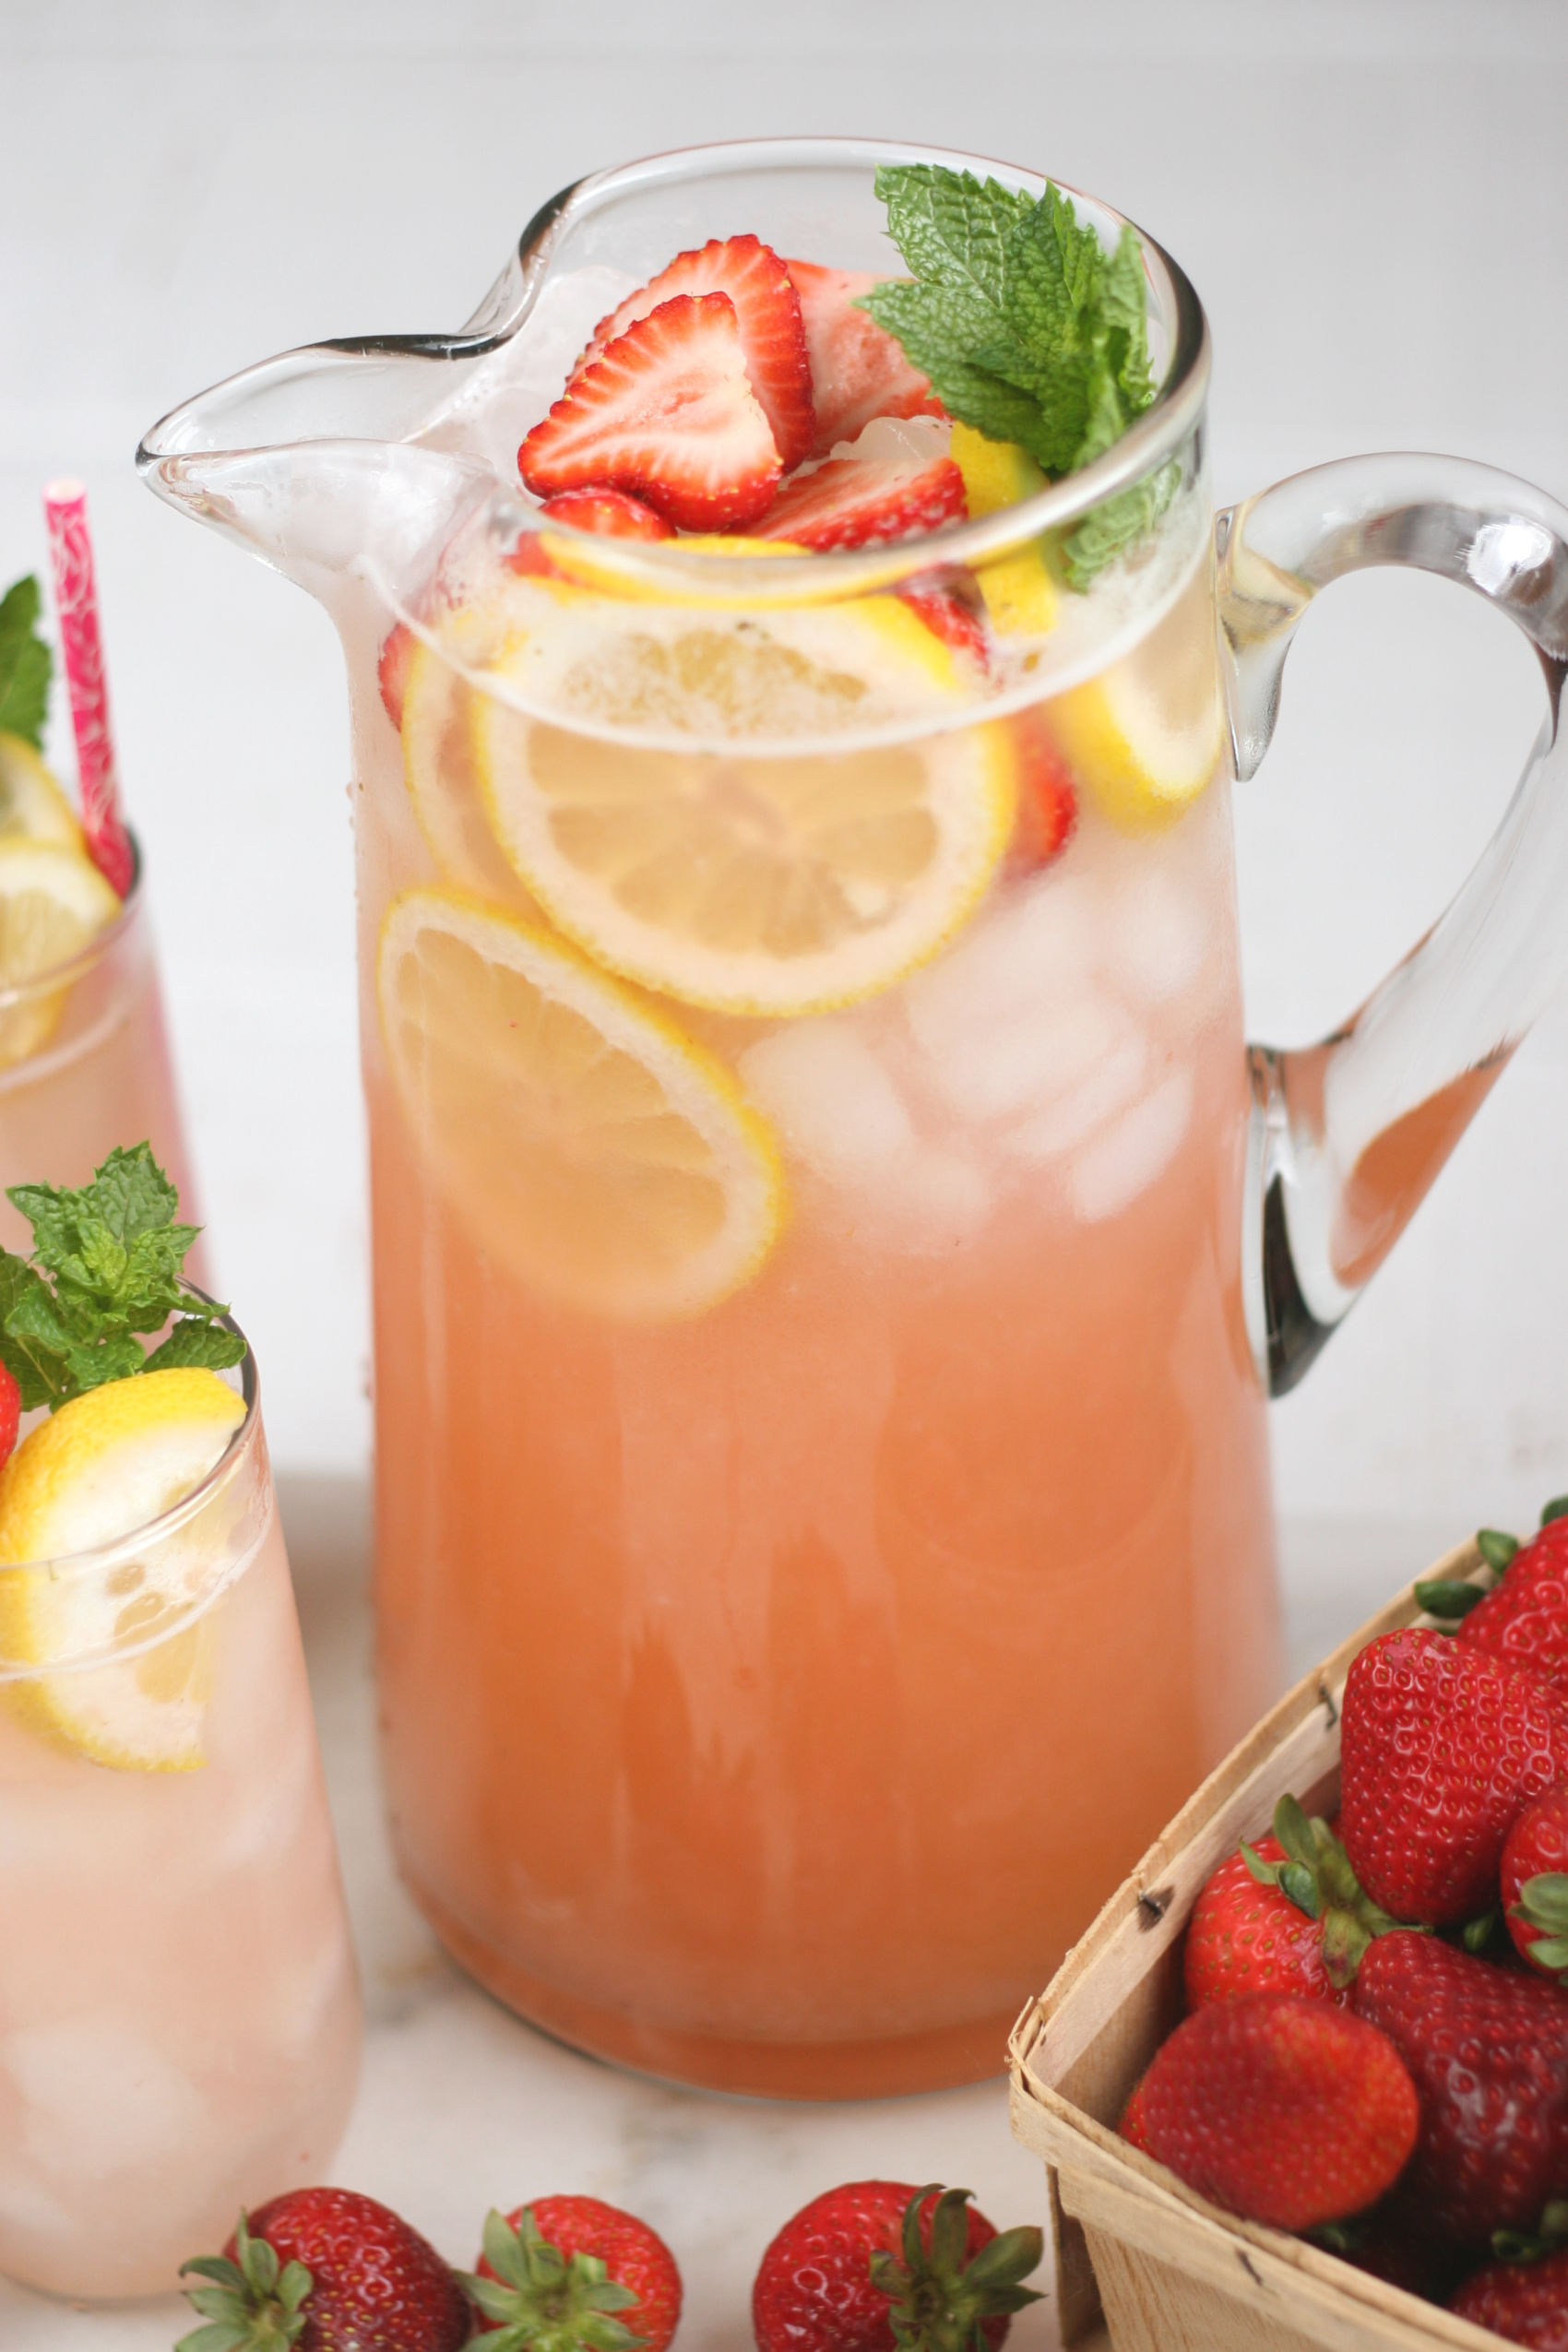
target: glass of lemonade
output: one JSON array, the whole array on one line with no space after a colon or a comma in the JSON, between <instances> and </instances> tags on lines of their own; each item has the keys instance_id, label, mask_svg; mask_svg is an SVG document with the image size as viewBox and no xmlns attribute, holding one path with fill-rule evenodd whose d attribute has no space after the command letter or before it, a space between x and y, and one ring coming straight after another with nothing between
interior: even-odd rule
<instances>
[{"instance_id":1,"label":"glass of lemonade","mask_svg":"<svg viewBox=\"0 0 1568 2352\"><path fill-rule=\"evenodd\" d=\"M357 2077L358 1991L253 1362L247 1353L232 1395L214 1372L152 1372L90 1392L95 1439L84 1452L79 1422L43 1506L73 1546L66 1555L0 1564L0 2271L23 2283L77 2299L172 2291L182 2260L225 2239L238 2209L320 2175L336 2147ZM145 1522L101 1542L75 1539L137 1507ZM69 1405L41 1430L60 1437Z\"/></svg>"},{"instance_id":2,"label":"glass of lemonade","mask_svg":"<svg viewBox=\"0 0 1568 2352\"><path fill-rule=\"evenodd\" d=\"M117 1141L128 1134L147 1137L187 1204L196 1198L183 1130L139 852L130 888L121 909L79 946L25 979L0 984L0 1189L40 1177L68 1186L84 1182ZM0 1198L0 1243L14 1249L26 1244L26 1223Z\"/></svg>"},{"instance_id":3,"label":"glass of lemonade","mask_svg":"<svg viewBox=\"0 0 1568 2352\"><path fill-rule=\"evenodd\" d=\"M386 1776L402 1871L453 1953L521 2013L596 2052L689 2082L813 2097L910 2090L995 2071L1012 2018L1152 1835L1267 1701L1279 1671L1265 1397L1295 1379L1408 1213L1557 973L1553 927L1510 899L1524 873L1568 875L1568 795L1532 783L1456 911L1464 984L1443 924L1316 1059L1243 1049L1229 793L1266 744L1282 654L1316 587L1363 562L1413 560L1481 589L1538 637L1568 517L1522 484L1436 460L1353 460L1250 503L1214 527L1203 466L1208 345L1197 298L1173 261L1142 242L1157 396L1127 433L1079 474L1033 480L907 403L885 446L964 456L967 514L927 535L807 553L737 536L636 540L566 529L517 490L517 455L607 313L700 242L751 232L819 292L897 275L873 175L922 151L808 141L699 150L596 176L545 208L466 334L327 346L266 363L164 419L141 453L155 488L284 567L333 610L350 661L374 1260L378 1633ZM1130 494L1144 527L1087 581L1073 552ZM1127 224L1075 196L1109 253Z\"/></svg>"}]
</instances>

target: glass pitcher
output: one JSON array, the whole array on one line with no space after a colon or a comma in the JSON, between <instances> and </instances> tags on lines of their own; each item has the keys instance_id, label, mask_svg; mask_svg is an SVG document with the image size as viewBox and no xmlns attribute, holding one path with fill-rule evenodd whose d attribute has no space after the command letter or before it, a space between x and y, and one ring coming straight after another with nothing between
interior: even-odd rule
<instances>
[{"instance_id":1,"label":"glass pitcher","mask_svg":"<svg viewBox=\"0 0 1568 2352\"><path fill-rule=\"evenodd\" d=\"M814 555L690 539L646 544L551 527L517 484L516 455L603 315L685 248L749 230L787 258L885 277L899 268L872 184L881 162L971 160L889 146L795 141L702 148L592 176L547 205L463 332L324 343L248 370L155 426L139 460L160 494L257 552L328 604L350 664L374 1253L378 1643L386 1782L402 1871L449 1950L519 2013L583 2048L670 2078L751 2092L825 2097L915 2090L994 2072L1010 2022L1143 1846L1272 1695L1280 1671L1265 1401L1297 1381L1396 1236L1559 976L1568 829L1554 720L1568 627L1568 514L1527 485L1449 458L1380 456L1316 469L1217 517L1205 501L1206 328L1181 268L1143 240L1158 397L1108 455L1017 503L914 540ZM1290 636L1317 589L1344 572L1393 562L1441 573L1505 608L1540 652L1550 700L1536 757L1484 860L1447 914L1341 1031L1304 1053L1242 1044L1229 792L1263 757ZM1073 548L1140 484L1148 526L1128 552L1075 590ZM1076 195L1077 214L1111 243L1121 216Z\"/></svg>"}]
</instances>

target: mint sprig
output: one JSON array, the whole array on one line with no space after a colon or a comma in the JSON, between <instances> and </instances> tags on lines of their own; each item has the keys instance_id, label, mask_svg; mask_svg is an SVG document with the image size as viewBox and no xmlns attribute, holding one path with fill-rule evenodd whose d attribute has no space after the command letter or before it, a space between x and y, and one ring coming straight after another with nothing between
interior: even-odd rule
<instances>
[{"instance_id":1,"label":"mint sprig","mask_svg":"<svg viewBox=\"0 0 1568 2352\"><path fill-rule=\"evenodd\" d=\"M1052 183L1039 199L940 165L880 167L874 189L886 207L888 231L914 278L882 282L860 302L926 375L948 413L991 439L1019 444L1054 481L1078 470L1110 449L1156 397L1147 345L1146 298L1140 242L1128 226L1110 255ZM1173 461L1092 510L1062 543L1062 571L1077 590L1153 527L1174 495L1181 476Z\"/></svg>"},{"instance_id":2,"label":"mint sprig","mask_svg":"<svg viewBox=\"0 0 1568 2352\"><path fill-rule=\"evenodd\" d=\"M34 1247L30 1258L0 1248L0 1358L18 1380L22 1410L57 1406L96 1386L146 1371L193 1365L221 1369L242 1361L245 1345L218 1319L227 1311L189 1288L181 1269L200 1228L176 1222L178 1194L145 1143L112 1151L88 1185L76 1190L40 1184L12 1186L6 1195L33 1228ZM148 1353L140 1336L160 1332L173 1322L161 1344Z\"/></svg>"},{"instance_id":3,"label":"mint sprig","mask_svg":"<svg viewBox=\"0 0 1568 2352\"><path fill-rule=\"evenodd\" d=\"M41 748L53 667L51 648L36 633L42 600L37 578L29 576L16 582L0 600L0 729L28 742L36 750Z\"/></svg>"}]
</instances>

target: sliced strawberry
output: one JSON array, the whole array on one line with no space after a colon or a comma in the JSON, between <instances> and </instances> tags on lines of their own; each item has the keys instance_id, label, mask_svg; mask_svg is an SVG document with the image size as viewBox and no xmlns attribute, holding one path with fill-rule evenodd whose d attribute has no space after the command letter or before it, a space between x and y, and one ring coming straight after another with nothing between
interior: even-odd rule
<instances>
[{"instance_id":1,"label":"sliced strawberry","mask_svg":"<svg viewBox=\"0 0 1568 2352\"><path fill-rule=\"evenodd\" d=\"M586 531L639 540L659 540L674 536L672 525L649 506L620 491L600 487L564 492L547 500L541 509L541 519Z\"/></svg>"},{"instance_id":2,"label":"sliced strawberry","mask_svg":"<svg viewBox=\"0 0 1568 2352\"><path fill-rule=\"evenodd\" d=\"M1065 847L1077 821L1077 797L1074 775L1035 710L1016 713L1006 723L1013 732L1017 756L1017 800L1014 832L1007 857L1008 871L1018 875L1035 872L1051 861Z\"/></svg>"},{"instance_id":3,"label":"sliced strawberry","mask_svg":"<svg viewBox=\"0 0 1568 2352\"><path fill-rule=\"evenodd\" d=\"M874 542L902 540L934 529L966 514L963 479L957 465L947 456L898 457L849 456L833 459L790 479L770 507L755 536L785 540L813 550L849 549Z\"/></svg>"},{"instance_id":4,"label":"sliced strawberry","mask_svg":"<svg viewBox=\"0 0 1568 2352\"><path fill-rule=\"evenodd\" d=\"M579 367L600 355L606 346L666 301L680 296L725 293L735 306L748 377L768 422L786 470L804 458L812 449L815 425L812 385L801 303L786 264L754 234L720 239L678 255L670 266L599 323Z\"/></svg>"},{"instance_id":5,"label":"sliced strawberry","mask_svg":"<svg viewBox=\"0 0 1568 2352\"><path fill-rule=\"evenodd\" d=\"M520 534L516 544L504 559L506 568L523 576L562 577L559 567L552 561L541 534L537 530L526 530Z\"/></svg>"},{"instance_id":6,"label":"sliced strawberry","mask_svg":"<svg viewBox=\"0 0 1568 2352\"><path fill-rule=\"evenodd\" d=\"M520 445L517 462L526 487L540 497L596 485L631 492L679 528L723 531L754 522L770 505L782 468L768 421L751 390L735 307L727 295L675 296L637 321L575 374L564 395Z\"/></svg>"},{"instance_id":7,"label":"sliced strawberry","mask_svg":"<svg viewBox=\"0 0 1568 2352\"><path fill-rule=\"evenodd\" d=\"M898 342L854 303L881 280L875 275L837 270L805 262L789 261L786 266L801 302L816 426L811 455L826 455L839 440L853 438L874 417L943 416L945 412L931 390L929 379L911 365Z\"/></svg>"},{"instance_id":8,"label":"sliced strawberry","mask_svg":"<svg viewBox=\"0 0 1568 2352\"><path fill-rule=\"evenodd\" d=\"M381 647L377 666L377 682L383 705L393 726L400 732L403 705L409 670L416 640L408 625L399 622L389 632Z\"/></svg>"},{"instance_id":9,"label":"sliced strawberry","mask_svg":"<svg viewBox=\"0 0 1568 2352\"><path fill-rule=\"evenodd\" d=\"M967 576L959 573L947 581L935 580L928 584L897 590L900 600L949 647L964 656L981 673L989 671L992 647L982 612L958 583Z\"/></svg>"}]
</instances>

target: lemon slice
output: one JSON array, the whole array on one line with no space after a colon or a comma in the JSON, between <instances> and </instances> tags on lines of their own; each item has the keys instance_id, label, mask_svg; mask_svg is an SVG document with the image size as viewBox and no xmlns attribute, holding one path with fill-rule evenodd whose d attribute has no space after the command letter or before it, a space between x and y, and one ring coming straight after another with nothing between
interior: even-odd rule
<instances>
[{"instance_id":1,"label":"lemon slice","mask_svg":"<svg viewBox=\"0 0 1568 2352\"><path fill-rule=\"evenodd\" d=\"M388 1059L416 1142L489 1252L536 1289L566 1303L625 1319L696 1315L747 1282L761 1265L783 1224L784 1191L778 1146L722 1063L549 934L454 893L414 889L393 902L384 921L378 956L378 999Z\"/></svg>"},{"instance_id":2,"label":"lemon slice","mask_svg":"<svg viewBox=\"0 0 1568 2352\"><path fill-rule=\"evenodd\" d=\"M968 517L975 520L1015 505L1048 486L1046 476L1036 461L1018 445L991 441L971 428L955 421L951 431L950 454L963 476ZM1054 625L1058 608L1058 590L1046 562L1042 546L1037 540L1002 558L981 564L976 575L992 619L1000 635L1043 635Z\"/></svg>"},{"instance_id":3,"label":"lemon slice","mask_svg":"<svg viewBox=\"0 0 1568 2352\"><path fill-rule=\"evenodd\" d=\"M1146 832L1170 821L1210 783L1224 756L1228 737L1218 666L1215 611L1207 569L1202 566L1170 611L1130 655L1090 682L1044 705L1049 725L1083 784L1111 821L1129 832Z\"/></svg>"},{"instance_id":4,"label":"lemon slice","mask_svg":"<svg viewBox=\"0 0 1568 2352\"><path fill-rule=\"evenodd\" d=\"M475 747L481 788L500 846L553 922L598 962L648 987L713 1010L792 1016L847 1004L886 988L933 954L967 921L991 880L1009 837L1016 802L1011 734L999 725L954 725L922 735L919 725L961 718L970 682L951 650L898 599L873 597L808 611L737 614L641 610L589 599L513 637L496 666L539 716L529 717L491 695L474 697ZM901 722L910 731L898 742L842 749L844 736ZM586 728L636 731L645 742L609 739Z\"/></svg>"},{"instance_id":5,"label":"lemon slice","mask_svg":"<svg viewBox=\"0 0 1568 2352\"><path fill-rule=\"evenodd\" d=\"M404 693L402 735L406 782L422 832L443 877L486 898L525 909L529 905L517 873L499 849L481 799L473 756L469 711L472 691L462 672L417 638L410 655ZM458 638L453 647L460 655L469 650Z\"/></svg>"},{"instance_id":6,"label":"lemon slice","mask_svg":"<svg viewBox=\"0 0 1568 2352\"><path fill-rule=\"evenodd\" d=\"M0 730L0 839L20 838L52 843L82 851L82 836L76 814L63 789L32 746L15 735Z\"/></svg>"},{"instance_id":7,"label":"lemon slice","mask_svg":"<svg viewBox=\"0 0 1568 2352\"><path fill-rule=\"evenodd\" d=\"M100 1658L3 1686L9 1711L31 1728L103 1765L145 1771L183 1771L202 1764L201 1722L209 1681L211 1630L199 1607L223 1566L194 1526L162 1535L138 1556L131 1546L116 1550L107 1565L30 1570L21 1563L59 1562L132 1535L189 1495L218 1462L245 1414L243 1401L210 1369L184 1368L148 1372L103 1385L69 1401L30 1431L0 1474L0 1657L44 1669L68 1659Z\"/></svg>"},{"instance_id":8,"label":"lemon slice","mask_svg":"<svg viewBox=\"0 0 1568 2352\"><path fill-rule=\"evenodd\" d=\"M59 844L0 837L0 991L20 989L79 953L121 910L121 900L85 854ZM65 1004L65 992L56 990L0 1005L0 1068L9 1067L42 1049L54 1030Z\"/></svg>"}]
</instances>

